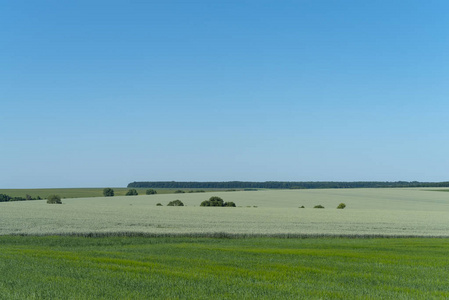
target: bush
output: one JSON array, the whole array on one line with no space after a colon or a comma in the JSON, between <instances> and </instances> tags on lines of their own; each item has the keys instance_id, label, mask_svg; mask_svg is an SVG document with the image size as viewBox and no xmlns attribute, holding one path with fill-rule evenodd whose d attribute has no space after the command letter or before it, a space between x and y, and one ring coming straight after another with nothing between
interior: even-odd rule
<instances>
[{"instance_id":1,"label":"bush","mask_svg":"<svg viewBox=\"0 0 449 300\"><path fill-rule=\"evenodd\" d=\"M167 206L184 206L184 204L179 200L176 200L169 202Z\"/></svg>"},{"instance_id":2,"label":"bush","mask_svg":"<svg viewBox=\"0 0 449 300\"><path fill-rule=\"evenodd\" d=\"M58 195L51 195L47 197L47 203L50 204L62 204L61 197Z\"/></svg>"},{"instance_id":3,"label":"bush","mask_svg":"<svg viewBox=\"0 0 449 300\"><path fill-rule=\"evenodd\" d=\"M146 195L150 195L157 194L157 191L153 189L149 189L147 190L146 191Z\"/></svg>"},{"instance_id":4,"label":"bush","mask_svg":"<svg viewBox=\"0 0 449 300\"><path fill-rule=\"evenodd\" d=\"M214 196L212 197L208 199L210 200L206 200L201 203L200 206L206 206L223 207L236 207L235 203L233 202L224 202L222 198Z\"/></svg>"},{"instance_id":5,"label":"bush","mask_svg":"<svg viewBox=\"0 0 449 300\"><path fill-rule=\"evenodd\" d=\"M213 196L214 197L210 197L209 200L211 202L211 206L223 206L224 204L224 203L223 199L219 197Z\"/></svg>"},{"instance_id":6,"label":"bush","mask_svg":"<svg viewBox=\"0 0 449 300\"><path fill-rule=\"evenodd\" d=\"M209 201L207 200L203 200L205 201L201 202L200 206L202 206L206 207L207 206L211 206Z\"/></svg>"},{"instance_id":7,"label":"bush","mask_svg":"<svg viewBox=\"0 0 449 300\"><path fill-rule=\"evenodd\" d=\"M321 205L318 205L314 206L314 208L323 208L325 207Z\"/></svg>"},{"instance_id":8,"label":"bush","mask_svg":"<svg viewBox=\"0 0 449 300\"><path fill-rule=\"evenodd\" d=\"M11 200L11 197L8 195L4 194L0 194L0 202L7 202Z\"/></svg>"},{"instance_id":9,"label":"bush","mask_svg":"<svg viewBox=\"0 0 449 300\"><path fill-rule=\"evenodd\" d=\"M156 206L162 206L162 204L161 203L157 203Z\"/></svg>"},{"instance_id":10,"label":"bush","mask_svg":"<svg viewBox=\"0 0 449 300\"><path fill-rule=\"evenodd\" d=\"M306 208L304 206L300 206L299 208Z\"/></svg>"},{"instance_id":11,"label":"bush","mask_svg":"<svg viewBox=\"0 0 449 300\"><path fill-rule=\"evenodd\" d=\"M173 193L185 193L185 191L181 190L177 190Z\"/></svg>"},{"instance_id":12,"label":"bush","mask_svg":"<svg viewBox=\"0 0 449 300\"><path fill-rule=\"evenodd\" d=\"M343 209L347 206L343 203L340 203L337 207L337 209Z\"/></svg>"},{"instance_id":13,"label":"bush","mask_svg":"<svg viewBox=\"0 0 449 300\"><path fill-rule=\"evenodd\" d=\"M134 189L130 189L126 194L126 196L131 196L138 195L138 192Z\"/></svg>"},{"instance_id":14,"label":"bush","mask_svg":"<svg viewBox=\"0 0 449 300\"><path fill-rule=\"evenodd\" d=\"M105 188L103 191L103 195L106 197L110 197L114 196L114 190L110 188Z\"/></svg>"},{"instance_id":15,"label":"bush","mask_svg":"<svg viewBox=\"0 0 449 300\"><path fill-rule=\"evenodd\" d=\"M210 197L209 200L206 200L201 203L200 206L215 206L222 207L224 203L223 199L219 197L213 196L214 197Z\"/></svg>"}]
</instances>

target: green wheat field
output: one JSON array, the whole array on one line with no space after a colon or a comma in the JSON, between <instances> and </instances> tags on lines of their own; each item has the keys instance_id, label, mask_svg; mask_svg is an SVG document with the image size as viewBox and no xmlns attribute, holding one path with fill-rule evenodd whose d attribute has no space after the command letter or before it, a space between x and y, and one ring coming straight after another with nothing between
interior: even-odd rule
<instances>
[{"instance_id":1,"label":"green wheat field","mask_svg":"<svg viewBox=\"0 0 449 300\"><path fill-rule=\"evenodd\" d=\"M327 190L277 190L167 194L63 199L63 205L48 205L45 200L10 202L0 203L0 234L91 234L141 233L167 235L202 235L215 234L268 236L289 234L293 235L384 236L430 236L449 237L449 193L423 189L329 189ZM212 196L218 196L227 201L235 201L237 208L199 207L200 203ZM167 203L177 199L181 200L185 206L181 207L166 207ZM345 209L335 209L340 202L347 205ZM323 205L325 209L314 209L314 205ZM159 202L164 206L156 206Z\"/></svg>"},{"instance_id":2,"label":"green wheat field","mask_svg":"<svg viewBox=\"0 0 449 300\"><path fill-rule=\"evenodd\" d=\"M449 295L449 255L449 239L352 239L322 238L302 239L252 238L246 239L109 237L103 238L63 237L2 236L0 240L0 266L1 270L0 293L1 299L321 299L447 299Z\"/></svg>"}]
</instances>

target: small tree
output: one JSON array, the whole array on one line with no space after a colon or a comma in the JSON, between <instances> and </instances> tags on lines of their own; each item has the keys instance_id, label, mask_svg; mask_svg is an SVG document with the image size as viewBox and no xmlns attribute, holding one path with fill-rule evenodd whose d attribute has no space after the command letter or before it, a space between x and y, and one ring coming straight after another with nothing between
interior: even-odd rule
<instances>
[{"instance_id":1,"label":"small tree","mask_svg":"<svg viewBox=\"0 0 449 300\"><path fill-rule=\"evenodd\" d=\"M61 197L58 195L51 195L47 197L47 203L50 204L62 204Z\"/></svg>"},{"instance_id":2,"label":"small tree","mask_svg":"<svg viewBox=\"0 0 449 300\"><path fill-rule=\"evenodd\" d=\"M325 207L321 205L318 205L314 206L314 208L323 208Z\"/></svg>"},{"instance_id":3,"label":"small tree","mask_svg":"<svg viewBox=\"0 0 449 300\"><path fill-rule=\"evenodd\" d=\"M337 209L343 209L347 206L343 203L340 203L337 207Z\"/></svg>"},{"instance_id":4,"label":"small tree","mask_svg":"<svg viewBox=\"0 0 449 300\"><path fill-rule=\"evenodd\" d=\"M110 197L114 196L114 190L111 188L105 188L103 191L103 195L106 197Z\"/></svg>"},{"instance_id":5,"label":"small tree","mask_svg":"<svg viewBox=\"0 0 449 300\"><path fill-rule=\"evenodd\" d=\"M138 192L134 189L129 189L129 190L126 194L126 196L131 196L138 195Z\"/></svg>"},{"instance_id":6,"label":"small tree","mask_svg":"<svg viewBox=\"0 0 449 300\"><path fill-rule=\"evenodd\" d=\"M149 189L147 190L146 191L146 195L158 194L157 193L157 191L153 189Z\"/></svg>"},{"instance_id":7,"label":"small tree","mask_svg":"<svg viewBox=\"0 0 449 300\"><path fill-rule=\"evenodd\" d=\"M184 206L184 204L179 200L176 200L169 202L167 206Z\"/></svg>"},{"instance_id":8,"label":"small tree","mask_svg":"<svg viewBox=\"0 0 449 300\"><path fill-rule=\"evenodd\" d=\"M161 203L157 203L156 206L162 206L162 204Z\"/></svg>"}]
</instances>

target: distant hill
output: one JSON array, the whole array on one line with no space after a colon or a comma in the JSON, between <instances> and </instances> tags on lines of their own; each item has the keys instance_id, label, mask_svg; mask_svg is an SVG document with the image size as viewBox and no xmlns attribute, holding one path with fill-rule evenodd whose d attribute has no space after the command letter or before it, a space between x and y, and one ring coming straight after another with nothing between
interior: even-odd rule
<instances>
[{"instance_id":1,"label":"distant hill","mask_svg":"<svg viewBox=\"0 0 449 300\"><path fill-rule=\"evenodd\" d=\"M449 182L430 182L406 181L386 182L370 181L348 182L324 182L293 182L277 181L255 182L238 181L218 182L188 182L166 181L149 181L145 182L133 182L128 184L127 188L184 188L188 189L195 188L206 188L229 189L261 188L274 189L307 189L340 188L371 188L414 187L449 187Z\"/></svg>"}]
</instances>

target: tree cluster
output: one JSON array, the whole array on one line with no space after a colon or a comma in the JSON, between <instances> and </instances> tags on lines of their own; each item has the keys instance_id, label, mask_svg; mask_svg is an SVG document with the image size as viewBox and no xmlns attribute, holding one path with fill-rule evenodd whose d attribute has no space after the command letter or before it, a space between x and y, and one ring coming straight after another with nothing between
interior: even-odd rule
<instances>
[{"instance_id":1,"label":"tree cluster","mask_svg":"<svg viewBox=\"0 0 449 300\"><path fill-rule=\"evenodd\" d=\"M167 206L184 206L184 204L179 200L176 200L169 202Z\"/></svg>"},{"instance_id":2,"label":"tree cluster","mask_svg":"<svg viewBox=\"0 0 449 300\"><path fill-rule=\"evenodd\" d=\"M153 189L149 189L147 190L146 191L146 195L150 195L157 194L157 191Z\"/></svg>"},{"instance_id":3,"label":"tree cluster","mask_svg":"<svg viewBox=\"0 0 449 300\"><path fill-rule=\"evenodd\" d=\"M4 194L0 194L0 202L20 201L33 200L41 200L41 196L33 197L27 194L25 197L12 197L8 195Z\"/></svg>"},{"instance_id":4,"label":"tree cluster","mask_svg":"<svg viewBox=\"0 0 449 300\"><path fill-rule=\"evenodd\" d=\"M127 193L126 192L126 196L131 196L138 195L138 193L136 189L129 189Z\"/></svg>"},{"instance_id":5,"label":"tree cluster","mask_svg":"<svg viewBox=\"0 0 449 300\"><path fill-rule=\"evenodd\" d=\"M110 197L114 196L114 190L111 188L105 188L103 191L103 195L106 197Z\"/></svg>"},{"instance_id":6,"label":"tree cluster","mask_svg":"<svg viewBox=\"0 0 449 300\"><path fill-rule=\"evenodd\" d=\"M222 198L214 196L210 198L208 199L210 200L206 200L201 203L200 206L221 207L236 207L235 203L233 202L224 202Z\"/></svg>"},{"instance_id":7,"label":"tree cluster","mask_svg":"<svg viewBox=\"0 0 449 300\"><path fill-rule=\"evenodd\" d=\"M62 204L61 197L58 195L51 195L47 197L47 203L50 204Z\"/></svg>"}]
</instances>

